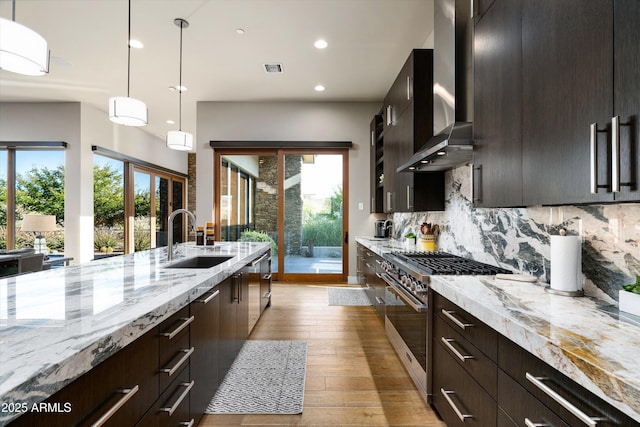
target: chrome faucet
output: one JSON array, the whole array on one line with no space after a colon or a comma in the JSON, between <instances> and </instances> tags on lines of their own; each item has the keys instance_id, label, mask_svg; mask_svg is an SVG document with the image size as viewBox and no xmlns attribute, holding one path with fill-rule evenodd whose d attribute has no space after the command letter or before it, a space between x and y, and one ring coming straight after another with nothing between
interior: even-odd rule
<instances>
[{"instance_id":1,"label":"chrome faucet","mask_svg":"<svg viewBox=\"0 0 640 427\"><path fill-rule=\"evenodd\" d=\"M194 214L189 211L185 209L177 209L170 214L168 218L168 242L167 261L171 261L174 255L173 232L173 223L174 219L178 214L185 213L191 219L192 225L191 230L195 232L196 226L196 218Z\"/></svg>"}]
</instances>

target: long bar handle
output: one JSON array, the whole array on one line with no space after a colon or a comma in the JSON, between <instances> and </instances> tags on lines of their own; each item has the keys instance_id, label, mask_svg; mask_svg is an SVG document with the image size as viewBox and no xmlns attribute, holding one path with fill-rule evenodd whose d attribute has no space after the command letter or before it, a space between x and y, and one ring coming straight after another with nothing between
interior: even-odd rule
<instances>
[{"instance_id":1,"label":"long bar handle","mask_svg":"<svg viewBox=\"0 0 640 427\"><path fill-rule=\"evenodd\" d=\"M526 379L551 398L570 412L583 422L585 424L591 427L596 427L600 418L593 418L589 416L568 401L554 390L542 382L546 379L542 377L537 377L526 371Z\"/></svg>"},{"instance_id":2,"label":"long bar handle","mask_svg":"<svg viewBox=\"0 0 640 427\"><path fill-rule=\"evenodd\" d=\"M471 355L464 355L457 350L457 349L451 344L457 340L449 338L441 337L441 340L446 347L459 359L464 363L466 360L470 359L474 359L475 357Z\"/></svg>"},{"instance_id":3,"label":"long bar handle","mask_svg":"<svg viewBox=\"0 0 640 427\"><path fill-rule=\"evenodd\" d=\"M620 192L620 122L620 116L614 116L611 121L612 133L612 143L611 160L612 164L611 168L612 184L612 193Z\"/></svg>"},{"instance_id":4,"label":"long bar handle","mask_svg":"<svg viewBox=\"0 0 640 427\"><path fill-rule=\"evenodd\" d=\"M472 327L475 325L471 323L466 323L456 318L456 317L452 315L455 314L455 311L447 310L443 308L444 309L441 309L442 314L444 315L460 328L464 330L468 327Z\"/></svg>"},{"instance_id":5,"label":"long bar handle","mask_svg":"<svg viewBox=\"0 0 640 427\"><path fill-rule=\"evenodd\" d=\"M169 368L164 368L159 371L165 373L169 375L169 377L173 375L189 358L195 350L194 346L189 349L182 349L179 351L184 353L184 354L181 358L173 367Z\"/></svg>"},{"instance_id":6,"label":"long bar handle","mask_svg":"<svg viewBox=\"0 0 640 427\"><path fill-rule=\"evenodd\" d=\"M376 296L375 298L377 303L380 305L385 305L385 301L380 297Z\"/></svg>"},{"instance_id":7,"label":"long bar handle","mask_svg":"<svg viewBox=\"0 0 640 427\"><path fill-rule=\"evenodd\" d=\"M252 261L251 263L247 264L247 266L253 267L255 266L263 260L269 255L268 251L267 253L265 253L260 257Z\"/></svg>"},{"instance_id":8,"label":"long bar handle","mask_svg":"<svg viewBox=\"0 0 640 427\"><path fill-rule=\"evenodd\" d=\"M393 110L393 106L391 105L387 105L386 110L386 122L387 126L392 126L394 123L392 118Z\"/></svg>"},{"instance_id":9,"label":"long bar handle","mask_svg":"<svg viewBox=\"0 0 640 427\"><path fill-rule=\"evenodd\" d=\"M124 389L118 390L118 393L124 394L115 404L96 421L92 425L92 427L99 427L103 425L123 406L139 391L139 385L136 385L132 388L128 389Z\"/></svg>"},{"instance_id":10,"label":"long bar handle","mask_svg":"<svg viewBox=\"0 0 640 427\"><path fill-rule=\"evenodd\" d=\"M190 383L181 383L180 386L186 388L183 392L174 403L171 407L162 407L159 411L163 412L167 412L169 416L173 415L173 414L177 409L189 393L193 386L195 382L193 379Z\"/></svg>"},{"instance_id":11,"label":"long bar handle","mask_svg":"<svg viewBox=\"0 0 640 427\"><path fill-rule=\"evenodd\" d=\"M194 302L196 302L204 304L210 303L209 302L219 295L220 291L218 290L216 290L216 291L206 298L204 299L199 299Z\"/></svg>"},{"instance_id":12,"label":"long bar handle","mask_svg":"<svg viewBox=\"0 0 640 427\"><path fill-rule=\"evenodd\" d=\"M181 422L177 425L188 427L193 427L195 424L195 419L192 418L189 422Z\"/></svg>"},{"instance_id":13,"label":"long bar handle","mask_svg":"<svg viewBox=\"0 0 640 427\"><path fill-rule=\"evenodd\" d=\"M272 273L267 273L269 274L266 274L263 276L263 280L271 280L272 276Z\"/></svg>"},{"instance_id":14,"label":"long bar handle","mask_svg":"<svg viewBox=\"0 0 640 427\"><path fill-rule=\"evenodd\" d=\"M449 405L457 415L461 422L466 422L464 421L468 418L473 418L473 415L467 414L463 414L457 406L449 396L450 395L456 393L453 391L449 391L442 388L440 389L441 393Z\"/></svg>"},{"instance_id":15,"label":"long bar handle","mask_svg":"<svg viewBox=\"0 0 640 427\"><path fill-rule=\"evenodd\" d=\"M524 422L526 427L549 427L549 424L545 423L536 423L532 422L529 418L525 418Z\"/></svg>"},{"instance_id":16,"label":"long bar handle","mask_svg":"<svg viewBox=\"0 0 640 427\"><path fill-rule=\"evenodd\" d=\"M598 180L597 173L598 169L597 152L597 123L591 123L590 126L590 190L591 194L596 194L598 191Z\"/></svg>"},{"instance_id":17,"label":"long bar handle","mask_svg":"<svg viewBox=\"0 0 640 427\"><path fill-rule=\"evenodd\" d=\"M411 100L411 76L407 76L407 100Z\"/></svg>"},{"instance_id":18,"label":"long bar handle","mask_svg":"<svg viewBox=\"0 0 640 427\"><path fill-rule=\"evenodd\" d=\"M159 335L167 337L170 341L172 339L178 334L192 322L194 321L195 317L196 316L192 316L188 318L183 318L179 319L184 321L182 323L175 329L171 332L168 332L162 333Z\"/></svg>"},{"instance_id":19,"label":"long bar handle","mask_svg":"<svg viewBox=\"0 0 640 427\"><path fill-rule=\"evenodd\" d=\"M414 209L413 208L413 206L411 198L411 186L407 184L406 189L407 205L407 209L410 210Z\"/></svg>"}]
</instances>

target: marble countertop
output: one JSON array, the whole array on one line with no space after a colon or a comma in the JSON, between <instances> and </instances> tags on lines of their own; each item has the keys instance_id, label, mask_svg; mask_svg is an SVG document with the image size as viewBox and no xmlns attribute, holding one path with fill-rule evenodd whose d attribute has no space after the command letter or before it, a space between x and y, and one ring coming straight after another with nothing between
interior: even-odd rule
<instances>
[{"instance_id":1,"label":"marble countertop","mask_svg":"<svg viewBox=\"0 0 640 427\"><path fill-rule=\"evenodd\" d=\"M98 260L79 265L23 275L0 280L0 405L27 403L28 407L47 398L70 382L133 341L250 262L269 250L269 243L227 242L211 247L201 247L190 244L180 245L172 262L198 255L225 255L234 257L210 269L179 269L167 268L167 247ZM3 409L0 413L0 427L20 414Z\"/></svg>"},{"instance_id":2,"label":"marble countertop","mask_svg":"<svg viewBox=\"0 0 640 427\"><path fill-rule=\"evenodd\" d=\"M588 297L573 298L550 294L544 291L545 283L530 283L497 279L493 276L431 276L431 288L470 313L494 329L634 419L640 422L640 371L637 360L640 349L640 318L619 311L616 306ZM380 255L396 250L415 250L396 241L356 238L358 242Z\"/></svg>"}]
</instances>

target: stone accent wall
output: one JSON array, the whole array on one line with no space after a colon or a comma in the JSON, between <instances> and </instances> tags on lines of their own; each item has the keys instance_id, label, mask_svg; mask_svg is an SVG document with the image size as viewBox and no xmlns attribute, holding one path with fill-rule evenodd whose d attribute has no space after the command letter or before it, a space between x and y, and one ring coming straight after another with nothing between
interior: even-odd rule
<instances>
[{"instance_id":1,"label":"stone accent wall","mask_svg":"<svg viewBox=\"0 0 640 427\"><path fill-rule=\"evenodd\" d=\"M196 212L196 153L188 153L188 170L187 199L188 197L187 209L192 212Z\"/></svg>"},{"instance_id":2,"label":"stone accent wall","mask_svg":"<svg viewBox=\"0 0 640 427\"><path fill-rule=\"evenodd\" d=\"M259 156L259 176L256 180L256 196L255 217L256 231L268 233L273 239L277 241L278 212L278 197L277 193L278 189L277 156Z\"/></svg>"},{"instance_id":3,"label":"stone accent wall","mask_svg":"<svg viewBox=\"0 0 640 427\"><path fill-rule=\"evenodd\" d=\"M284 236L287 247L286 255L301 255L302 240L302 223L303 203L301 191L301 178L302 156L298 155L287 155L285 159L285 231Z\"/></svg>"}]
</instances>

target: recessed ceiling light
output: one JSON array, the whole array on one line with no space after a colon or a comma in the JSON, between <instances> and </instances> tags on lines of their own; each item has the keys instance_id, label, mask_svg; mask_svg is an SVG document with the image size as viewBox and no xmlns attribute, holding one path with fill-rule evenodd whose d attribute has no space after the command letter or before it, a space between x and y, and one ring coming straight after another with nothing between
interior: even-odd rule
<instances>
[{"instance_id":1,"label":"recessed ceiling light","mask_svg":"<svg viewBox=\"0 0 640 427\"><path fill-rule=\"evenodd\" d=\"M243 35L245 32L245 30L241 28L238 28L235 30L238 35Z\"/></svg>"},{"instance_id":2,"label":"recessed ceiling light","mask_svg":"<svg viewBox=\"0 0 640 427\"><path fill-rule=\"evenodd\" d=\"M130 47L133 48L140 49L144 47L144 45L141 41L133 39L130 39L129 44Z\"/></svg>"},{"instance_id":3,"label":"recessed ceiling light","mask_svg":"<svg viewBox=\"0 0 640 427\"><path fill-rule=\"evenodd\" d=\"M323 40L324 39L320 39L316 41L315 40L314 46L318 49L325 49L328 45L327 41Z\"/></svg>"},{"instance_id":4,"label":"recessed ceiling light","mask_svg":"<svg viewBox=\"0 0 640 427\"><path fill-rule=\"evenodd\" d=\"M169 89L173 91L176 91L185 92L188 90L186 86L174 85L176 86L169 86Z\"/></svg>"},{"instance_id":5,"label":"recessed ceiling light","mask_svg":"<svg viewBox=\"0 0 640 427\"><path fill-rule=\"evenodd\" d=\"M175 124L175 121L170 119L169 119L165 121L167 122L165 123L170 124Z\"/></svg>"},{"instance_id":6,"label":"recessed ceiling light","mask_svg":"<svg viewBox=\"0 0 640 427\"><path fill-rule=\"evenodd\" d=\"M325 87L322 85L316 85L314 88L316 91L321 92L325 90Z\"/></svg>"}]
</instances>

